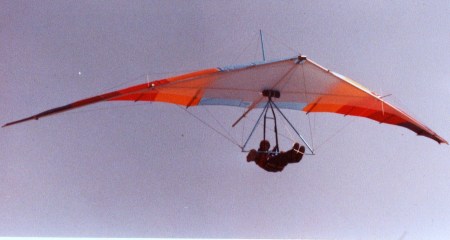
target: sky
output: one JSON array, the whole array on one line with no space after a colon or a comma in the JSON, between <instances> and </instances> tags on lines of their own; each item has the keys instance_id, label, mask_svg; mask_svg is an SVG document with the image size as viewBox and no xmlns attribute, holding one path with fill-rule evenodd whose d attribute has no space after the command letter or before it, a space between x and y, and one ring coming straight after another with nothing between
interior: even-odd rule
<instances>
[{"instance_id":1,"label":"sky","mask_svg":"<svg viewBox=\"0 0 450 240\"><path fill-rule=\"evenodd\" d=\"M450 234L450 148L400 127L385 125L366 119L327 114L286 113L290 119L315 147L316 153L276 174L269 173L246 161L241 149L193 116L200 118L217 130L228 131L241 143L257 115L257 111L235 129L230 126L242 113L243 109L218 107L184 109L173 105L158 103L103 103L87 108L0 129L0 236L37 237L299 238L336 239L446 239ZM200 69L261 61L259 30L264 32L266 58L275 59L303 54L325 67L355 80L381 95L393 94L385 99L408 112L446 139L450 140L450 67L450 5L448 1L357 1L10 1L0 1L0 124L6 123L87 97L146 81ZM284 149L292 143L283 137ZM254 148L259 140L254 137L251 142Z\"/></svg>"}]
</instances>

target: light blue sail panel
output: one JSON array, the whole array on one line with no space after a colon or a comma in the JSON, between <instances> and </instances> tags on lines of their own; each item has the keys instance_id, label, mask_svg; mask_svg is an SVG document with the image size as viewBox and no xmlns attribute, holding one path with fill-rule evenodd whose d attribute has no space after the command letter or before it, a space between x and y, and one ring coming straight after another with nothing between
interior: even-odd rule
<instances>
[{"instance_id":1,"label":"light blue sail panel","mask_svg":"<svg viewBox=\"0 0 450 240\"><path fill-rule=\"evenodd\" d=\"M217 105L230 106L241 107L245 108L249 107L251 103L243 101L231 99L209 98L203 98L199 103L198 105ZM276 105L280 108L284 109L301 110L306 106L306 103L290 102L275 102ZM258 104L256 108L264 108L267 103L268 102L262 102Z\"/></svg>"},{"instance_id":2,"label":"light blue sail panel","mask_svg":"<svg viewBox=\"0 0 450 240\"><path fill-rule=\"evenodd\" d=\"M301 110L307 105L306 103L292 102L275 102L276 105L280 108L284 109Z\"/></svg>"},{"instance_id":3,"label":"light blue sail panel","mask_svg":"<svg viewBox=\"0 0 450 240\"><path fill-rule=\"evenodd\" d=\"M243 108L250 106L251 103L238 100L230 99L211 98L202 98L198 105L222 105L226 106L245 107Z\"/></svg>"}]
</instances>

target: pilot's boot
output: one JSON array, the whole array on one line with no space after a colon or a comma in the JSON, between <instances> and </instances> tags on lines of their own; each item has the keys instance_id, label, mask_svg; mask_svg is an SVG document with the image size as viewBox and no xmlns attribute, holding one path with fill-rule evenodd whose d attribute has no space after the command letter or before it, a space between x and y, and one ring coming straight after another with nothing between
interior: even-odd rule
<instances>
[{"instance_id":1,"label":"pilot's boot","mask_svg":"<svg viewBox=\"0 0 450 240\"><path fill-rule=\"evenodd\" d=\"M305 148L306 147L302 146L298 149L293 149L294 151L294 157L296 162L299 162L302 158L305 152Z\"/></svg>"},{"instance_id":2,"label":"pilot's boot","mask_svg":"<svg viewBox=\"0 0 450 240\"><path fill-rule=\"evenodd\" d=\"M254 149L250 150L250 151L247 156L247 162L255 161L257 155L257 151Z\"/></svg>"},{"instance_id":3,"label":"pilot's boot","mask_svg":"<svg viewBox=\"0 0 450 240\"><path fill-rule=\"evenodd\" d=\"M305 147L303 146L301 146L297 143L295 143L292 149L287 152L286 155L287 153L288 162L291 163L297 163L301 160L303 156L305 151Z\"/></svg>"}]
</instances>

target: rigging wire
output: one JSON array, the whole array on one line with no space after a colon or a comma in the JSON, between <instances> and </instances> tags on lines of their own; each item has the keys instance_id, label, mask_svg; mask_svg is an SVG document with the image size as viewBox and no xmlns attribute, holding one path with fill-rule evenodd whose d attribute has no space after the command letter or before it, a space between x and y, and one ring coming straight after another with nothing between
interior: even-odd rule
<instances>
[{"instance_id":1,"label":"rigging wire","mask_svg":"<svg viewBox=\"0 0 450 240\"><path fill-rule=\"evenodd\" d=\"M288 125L285 119L284 118L280 118L282 119L282 124L285 130L289 135L289 137L290 135L289 140L291 140L292 144L293 143L297 142L294 139L294 137L291 131L287 126Z\"/></svg>"},{"instance_id":2,"label":"rigging wire","mask_svg":"<svg viewBox=\"0 0 450 240\"><path fill-rule=\"evenodd\" d=\"M340 128L326 139L315 147L315 151L316 151L328 142L334 138L339 134L345 129L350 126L350 124L354 122L357 119L355 118L354 118L350 120L350 121Z\"/></svg>"},{"instance_id":3,"label":"rigging wire","mask_svg":"<svg viewBox=\"0 0 450 240\"><path fill-rule=\"evenodd\" d=\"M273 35L268 32L265 31L264 33L268 35L269 37L270 35L270 38L274 39L274 40L282 45L287 48L291 51L295 53L295 54L299 54L300 52L287 44L277 38Z\"/></svg>"},{"instance_id":4,"label":"rigging wire","mask_svg":"<svg viewBox=\"0 0 450 240\"><path fill-rule=\"evenodd\" d=\"M252 44L253 43L255 38L258 34L258 32L257 32L253 34L251 38L251 42L250 40L249 42L240 52L238 56L234 59L233 58L233 62L237 62L248 49ZM256 60L256 57L255 58Z\"/></svg>"},{"instance_id":5,"label":"rigging wire","mask_svg":"<svg viewBox=\"0 0 450 240\"><path fill-rule=\"evenodd\" d=\"M253 51L253 57L254 61L257 61L259 53L260 48L261 50L260 43L259 41L258 41L254 50Z\"/></svg>"},{"instance_id":6,"label":"rigging wire","mask_svg":"<svg viewBox=\"0 0 450 240\"><path fill-rule=\"evenodd\" d=\"M292 137L291 139L290 137L285 135L285 134L279 132L278 135L284 138L284 139L294 141ZM275 131L275 129L269 126L266 126L267 129L271 131ZM257 120L248 116L246 117L250 118L248 119L254 122L258 121ZM259 127L264 124L262 123L261 122L256 125Z\"/></svg>"},{"instance_id":7,"label":"rigging wire","mask_svg":"<svg viewBox=\"0 0 450 240\"><path fill-rule=\"evenodd\" d=\"M307 87L305 73L304 65L302 63L302 74L304 86L304 96L307 102L309 102L307 91ZM309 114L306 114L308 119L309 131L311 142L312 148L315 149L314 142L313 133L311 125L311 121L310 116Z\"/></svg>"},{"instance_id":8,"label":"rigging wire","mask_svg":"<svg viewBox=\"0 0 450 240\"><path fill-rule=\"evenodd\" d=\"M91 109L82 110L78 110L67 112L65 113L68 114L77 114L91 112L98 111L102 111L114 109L117 109L142 106L145 105L154 103L152 102L143 102L141 103L132 103L120 106L115 106L99 107ZM178 107L182 109L190 115L215 132L220 135L233 144L237 146L241 149L242 149L242 145L239 144L238 141L231 137L230 133L227 135L218 130L197 116L193 113L187 110L186 108L179 105L175 105ZM215 120L221 127L222 129L226 129L225 128L217 119L212 116Z\"/></svg>"},{"instance_id":9,"label":"rigging wire","mask_svg":"<svg viewBox=\"0 0 450 240\"><path fill-rule=\"evenodd\" d=\"M312 148L315 149L314 142L313 133L311 123L311 119L309 114L307 115L308 121L308 123L310 136ZM314 118L315 120L315 116L314 114Z\"/></svg>"},{"instance_id":10,"label":"rigging wire","mask_svg":"<svg viewBox=\"0 0 450 240\"><path fill-rule=\"evenodd\" d=\"M223 137L231 143L237 146L241 149L242 149L242 146L237 142L233 139L231 138L219 131L215 128L209 124L205 121L200 118L193 113L189 111L184 107L177 105L176 106L183 110L191 116L193 117L212 130Z\"/></svg>"},{"instance_id":11,"label":"rigging wire","mask_svg":"<svg viewBox=\"0 0 450 240\"><path fill-rule=\"evenodd\" d=\"M207 109L209 108L205 106L205 107L201 108L203 109L209 114L211 118L213 118L215 122L219 125L224 132L227 133L228 137L234 140L234 142L238 143L238 141L232 136L230 131L226 129L224 125L211 113L212 112Z\"/></svg>"},{"instance_id":12,"label":"rigging wire","mask_svg":"<svg viewBox=\"0 0 450 240\"><path fill-rule=\"evenodd\" d=\"M324 141L317 147L316 146L316 150L321 147L326 143L328 142L335 137L345 129L351 125L349 124L351 124L359 118L356 117L351 117L353 118L342 127L340 128ZM375 106L376 106L377 102L374 102L374 103L368 106L365 110L361 112L361 115L363 115Z\"/></svg>"},{"instance_id":13,"label":"rigging wire","mask_svg":"<svg viewBox=\"0 0 450 240\"><path fill-rule=\"evenodd\" d=\"M245 142L244 138L245 126L247 121L246 120L245 118L242 124L241 140L241 142L242 147L244 144L244 140Z\"/></svg>"}]
</instances>

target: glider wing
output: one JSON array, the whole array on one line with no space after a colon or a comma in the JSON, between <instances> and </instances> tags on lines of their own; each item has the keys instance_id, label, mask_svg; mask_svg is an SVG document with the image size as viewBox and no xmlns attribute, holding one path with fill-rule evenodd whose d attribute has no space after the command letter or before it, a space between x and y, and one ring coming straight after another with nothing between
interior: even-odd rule
<instances>
[{"instance_id":1,"label":"glider wing","mask_svg":"<svg viewBox=\"0 0 450 240\"><path fill-rule=\"evenodd\" d=\"M155 101L176 104L188 107L204 105L222 105L244 107L249 111L256 107L262 107L262 90L278 90L281 94L280 98L273 99L279 108L301 110L307 113L314 112L327 112L368 118L383 123L405 127L421 135L432 139L440 143L448 142L426 126L413 118L403 111L388 103L379 96L352 80L339 74L326 69L303 56L282 60L219 68L212 68L142 84L103 94L71 103L67 105L48 110L32 116L5 124L4 127L27 121L44 117L92 104L105 101Z\"/></svg>"}]
</instances>

